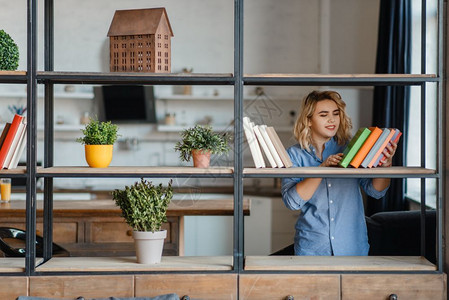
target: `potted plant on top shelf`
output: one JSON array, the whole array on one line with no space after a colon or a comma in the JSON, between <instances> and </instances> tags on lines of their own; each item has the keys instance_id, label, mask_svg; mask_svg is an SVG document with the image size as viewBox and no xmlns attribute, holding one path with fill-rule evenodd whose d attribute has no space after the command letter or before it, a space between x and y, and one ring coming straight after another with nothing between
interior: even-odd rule
<instances>
[{"instance_id":1,"label":"potted plant on top shelf","mask_svg":"<svg viewBox=\"0 0 449 300\"><path fill-rule=\"evenodd\" d=\"M123 217L128 225L132 227L136 250L137 262L147 264L155 264L161 261L164 240L167 234L167 230L162 230L162 224L167 221L166 214L168 206L173 196L172 180L170 180L167 187L163 187L162 184L156 186L142 178L140 182L137 182L130 187L126 186L124 190L115 189L112 193L113 199L116 205L120 207Z\"/></svg>"},{"instance_id":2,"label":"potted plant on top shelf","mask_svg":"<svg viewBox=\"0 0 449 300\"><path fill-rule=\"evenodd\" d=\"M184 161L189 161L193 158L194 167L205 168L209 167L210 163L210 154L217 154L226 153L230 149L228 144L229 138L227 134L222 134L213 132L212 127L207 125L195 125L194 127L186 129L181 132L182 140L175 145L175 150L180 152L180 159Z\"/></svg>"},{"instance_id":3,"label":"potted plant on top shelf","mask_svg":"<svg viewBox=\"0 0 449 300\"><path fill-rule=\"evenodd\" d=\"M0 30L0 70L7 70L12 71L17 70L19 62L19 52L17 44L14 41L9 34L7 34L4 30Z\"/></svg>"},{"instance_id":4,"label":"potted plant on top shelf","mask_svg":"<svg viewBox=\"0 0 449 300\"><path fill-rule=\"evenodd\" d=\"M85 154L86 160L89 166L95 168L107 168L112 160L113 149L113 145L117 139L118 126L109 122L103 122L96 119L90 119L89 123L82 130L84 137L75 140L85 145Z\"/></svg>"}]
</instances>

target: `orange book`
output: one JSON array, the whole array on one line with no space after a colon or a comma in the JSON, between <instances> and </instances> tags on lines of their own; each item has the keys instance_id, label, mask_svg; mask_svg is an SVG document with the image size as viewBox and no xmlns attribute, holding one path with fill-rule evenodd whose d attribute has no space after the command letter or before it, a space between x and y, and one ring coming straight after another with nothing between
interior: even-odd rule
<instances>
[{"instance_id":1,"label":"orange book","mask_svg":"<svg viewBox=\"0 0 449 300\"><path fill-rule=\"evenodd\" d=\"M4 166L3 165L6 159L7 153L8 153L18 129L23 119L25 117L20 115L16 114L15 115L8 131L2 146L0 150L0 166Z\"/></svg>"},{"instance_id":2,"label":"orange book","mask_svg":"<svg viewBox=\"0 0 449 300\"><path fill-rule=\"evenodd\" d=\"M352 160L351 159L350 165L354 167L354 168L358 168L369 152L383 131L380 128L376 127L370 127L371 133L365 141L364 143Z\"/></svg>"}]
</instances>

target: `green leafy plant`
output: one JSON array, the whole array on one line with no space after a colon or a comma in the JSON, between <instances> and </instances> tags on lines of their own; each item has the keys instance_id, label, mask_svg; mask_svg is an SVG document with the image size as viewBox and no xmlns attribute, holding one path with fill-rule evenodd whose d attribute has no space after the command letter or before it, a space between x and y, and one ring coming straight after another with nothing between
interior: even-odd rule
<instances>
[{"instance_id":1,"label":"green leafy plant","mask_svg":"<svg viewBox=\"0 0 449 300\"><path fill-rule=\"evenodd\" d=\"M163 223L167 221L166 212L169 204L173 196L172 180L170 180L167 187L163 187L162 184L156 186L142 178L140 182L136 182L133 186L126 186L124 190L117 189L112 192L113 200L115 200L115 204L121 208L123 216L127 224L131 226L136 231L152 231L150 232L160 231Z\"/></svg>"},{"instance_id":2,"label":"green leafy plant","mask_svg":"<svg viewBox=\"0 0 449 300\"><path fill-rule=\"evenodd\" d=\"M213 132L212 127L205 125L197 125L191 128L181 131L182 141L177 142L175 146L175 150L180 152L180 159L184 161L190 161L192 154L192 150L205 150L209 151L214 154L226 153L230 149L228 144L229 138L227 134L221 134Z\"/></svg>"},{"instance_id":3,"label":"green leafy plant","mask_svg":"<svg viewBox=\"0 0 449 300\"><path fill-rule=\"evenodd\" d=\"M111 121L105 122L101 122L96 119L90 119L90 123L86 124L85 129L81 130L84 135L84 137L76 139L77 142L88 145L113 145L117 139L118 126L109 122Z\"/></svg>"},{"instance_id":4,"label":"green leafy plant","mask_svg":"<svg viewBox=\"0 0 449 300\"><path fill-rule=\"evenodd\" d=\"M14 41L9 34L7 34L4 30L0 30L0 70L15 70L18 68L19 60L19 50L17 45Z\"/></svg>"}]
</instances>

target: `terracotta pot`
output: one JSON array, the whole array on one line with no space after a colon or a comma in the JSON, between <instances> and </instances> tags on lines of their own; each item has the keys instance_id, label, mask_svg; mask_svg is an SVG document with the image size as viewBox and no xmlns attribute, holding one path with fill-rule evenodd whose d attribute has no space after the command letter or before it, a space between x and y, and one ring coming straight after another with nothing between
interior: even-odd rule
<instances>
[{"instance_id":1,"label":"terracotta pot","mask_svg":"<svg viewBox=\"0 0 449 300\"><path fill-rule=\"evenodd\" d=\"M167 235L167 230L163 230L154 232L137 231L133 231L133 235L135 246L136 252L137 262L143 264L156 264L161 262L162 253L163 249L164 241Z\"/></svg>"},{"instance_id":2,"label":"terracotta pot","mask_svg":"<svg viewBox=\"0 0 449 300\"><path fill-rule=\"evenodd\" d=\"M87 162L90 167L95 168L104 168L108 167L112 160L113 149L113 145L85 145L85 157Z\"/></svg>"},{"instance_id":3,"label":"terracotta pot","mask_svg":"<svg viewBox=\"0 0 449 300\"><path fill-rule=\"evenodd\" d=\"M208 168L210 164L210 160L211 152L208 150L192 150L192 155L194 167L203 168Z\"/></svg>"}]
</instances>

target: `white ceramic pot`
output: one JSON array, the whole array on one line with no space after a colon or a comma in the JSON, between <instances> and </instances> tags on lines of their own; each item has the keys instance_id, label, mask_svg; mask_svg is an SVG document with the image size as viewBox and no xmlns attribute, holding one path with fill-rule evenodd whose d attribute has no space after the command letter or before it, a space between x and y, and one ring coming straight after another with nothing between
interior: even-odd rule
<instances>
[{"instance_id":1,"label":"white ceramic pot","mask_svg":"<svg viewBox=\"0 0 449 300\"><path fill-rule=\"evenodd\" d=\"M164 241L167 235L167 230L162 230L152 233L154 232L133 231L133 236L135 244L136 254L138 263L147 264L156 264L161 262L162 253L163 249Z\"/></svg>"}]
</instances>

